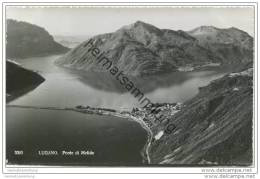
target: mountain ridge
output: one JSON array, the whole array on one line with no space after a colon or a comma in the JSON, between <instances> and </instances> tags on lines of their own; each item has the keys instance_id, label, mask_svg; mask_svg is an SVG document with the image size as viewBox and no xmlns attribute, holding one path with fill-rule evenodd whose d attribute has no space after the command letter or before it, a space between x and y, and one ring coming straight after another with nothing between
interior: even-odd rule
<instances>
[{"instance_id":1,"label":"mountain ridge","mask_svg":"<svg viewBox=\"0 0 260 179\"><path fill-rule=\"evenodd\" d=\"M67 52L70 48L65 47L58 43L54 41L54 39L45 29L41 27L27 22L14 20L12 19L7 19L6 24L7 24L6 29L6 56L9 58L23 58L37 56L42 56L46 55L63 53Z\"/></svg>"},{"instance_id":2,"label":"mountain ridge","mask_svg":"<svg viewBox=\"0 0 260 179\"><path fill-rule=\"evenodd\" d=\"M139 76L161 73L166 73L171 71L175 71L181 66L189 65L193 66L210 63L217 63L228 64L252 61L253 55L253 40L251 36L248 36L244 33L237 32L237 30L226 30L216 28L216 31L221 31L220 35L225 37L229 35L231 40L227 45L225 39L218 40L215 36L219 36L218 33L208 33L216 39L206 41L207 37L197 35L194 30L189 32L187 32L180 30L176 31L168 29L160 29L150 24L139 21L134 23L123 27L112 33L103 34L92 37L95 46L104 51L108 58L112 59L113 63L128 75ZM84 70L103 71L102 68L94 64L95 59L89 55L85 55L86 50L83 45L87 42L83 42L83 43L70 51L61 58L57 63L64 66L77 69ZM244 43L239 42L240 37L244 39Z\"/></svg>"}]
</instances>

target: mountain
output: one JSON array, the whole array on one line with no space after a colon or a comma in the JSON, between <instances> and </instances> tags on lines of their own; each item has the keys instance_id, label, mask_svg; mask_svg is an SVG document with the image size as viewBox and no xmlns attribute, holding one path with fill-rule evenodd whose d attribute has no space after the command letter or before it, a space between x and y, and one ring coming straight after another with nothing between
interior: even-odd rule
<instances>
[{"instance_id":1,"label":"mountain","mask_svg":"<svg viewBox=\"0 0 260 179\"><path fill-rule=\"evenodd\" d=\"M25 22L8 19L7 21L7 25L6 48L6 56L9 58L22 58L36 56L41 56L45 55L63 53L68 51L69 49L65 47L54 41L53 37L44 29L41 27Z\"/></svg>"},{"instance_id":2,"label":"mountain","mask_svg":"<svg viewBox=\"0 0 260 179\"><path fill-rule=\"evenodd\" d=\"M248 46L248 49L243 48L247 43L237 43L239 34L240 33L234 33L237 38L233 40L238 44L230 46L227 43L226 47L232 48L227 50L220 45L224 43L209 43L212 48L208 48L200 39L203 35L198 35L195 30L188 33L180 30L176 31L167 29L160 29L152 25L139 21L132 24L121 28L115 32L99 35L92 37L93 43L93 46L97 47L100 51L104 52L104 56L112 60L113 64L126 74L136 76L168 72L177 70L178 67L187 66L194 66L212 63L240 63L241 61L245 62L252 60L252 46ZM80 45L70 51L60 59L58 60L58 64L68 67L83 70L104 71L104 68L100 67L95 61L97 60L88 50L92 45L88 44L87 40ZM236 60L237 56L241 56L238 52L244 52L242 61L240 57ZM249 45L253 38L249 36ZM230 54L226 54L227 51Z\"/></svg>"},{"instance_id":3,"label":"mountain","mask_svg":"<svg viewBox=\"0 0 260 179\"><path fill-rule=\"evenodd\" d=\"M75 47L85 41L91 37L87 36L68 36L56 35L55 37L54 35L54 40L64 46L70 48L70 49Z\"/></svg>"},{"instance_id":4,"label":"mountain","mask_svg":"<svg viewBox=\"0 0 260 179\"><path fill-rule=\"evenodd\" d=\"M247 33L234 27L225 29L220 29L215 27L209 26L202 26L189 31L188 34L189 34L197 39L198 39L200 45L207 49L211 51L223 61L221 62L230 63L240 63L247 62L252 59L253 59L253 38Z\"/></svg>"},{"instance_id":5,"label":"mountain","mask_svg":"<svg viewBox=\"0 0 260 179\"><path fill-rule=\"evenodd\" d=\"M208 86L200 88L199 94L192 99L184 103L182 108L176 113L167 115L168 123L166 120L152 127L155 134L161 130L166 129L168 124L174 124L175 128L169 134L164 134L157 140L154 139L149 148L150 163L155 164L173 164L178 165L187 164L191 165L193 164L230 165L248 165L252 164L252 139L253 99L253 68L249 66L250 68L240 70L227 75L210 83ZM167 114L165 110L161 110L157 115Z\"/></svg>"},{"instance_id":6,"label":"mountain","mask_svg":"<svg viewBox=\"0 0 260 179\"><path fill-rule=\"evenodd\" d=\"M6 85L7 101L9 101L14 98L31 90L40 84L44 81L44 78L35 72L26 69L21 66L10 60L7 60L6 63Z\"/></svg>"}]
</instances>

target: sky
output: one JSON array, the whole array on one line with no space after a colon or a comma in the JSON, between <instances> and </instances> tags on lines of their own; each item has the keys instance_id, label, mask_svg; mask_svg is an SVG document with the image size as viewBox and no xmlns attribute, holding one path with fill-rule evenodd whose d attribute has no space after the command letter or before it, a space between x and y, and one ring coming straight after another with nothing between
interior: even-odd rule
<instances>
[{"instance_id":1,"label":"sky","mask_svg":"<svg viewBox=\"0 0 260 179\"><path fill-rule=\"evenodd\" d=\"M76 36L90 36L104 33L113 32L125 25L129 25L139 20L154 25L159 28L163 29L182 30L186 31L191 30L199 26L205 25L214 26L220 28L226 28L235 27L247 32L252 36L254 35L254 11L253 7L148 7L74 7L21 7L9 6L6 10L6 18L15 19L21 21L25 21L45 28L51 35Z\"/></svg>"}]
</instances>

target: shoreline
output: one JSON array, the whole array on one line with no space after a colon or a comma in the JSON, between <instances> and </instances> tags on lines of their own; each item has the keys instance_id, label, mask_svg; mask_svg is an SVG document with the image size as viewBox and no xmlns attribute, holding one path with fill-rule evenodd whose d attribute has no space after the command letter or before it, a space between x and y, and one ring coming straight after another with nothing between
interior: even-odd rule
<instances>
[{"instance_id":1,"label":"shoreline","mask_svg":"<svg viewBox=\"0 0 260 179\"><path fill-rule=\"evenodd\" d=\"M6 107L23 108L41 109L46 110L62 110L79 112L81 113L95 115L107 115L114 116L122 118L136 122L146 131L147 135L147 139L145 144L140 152L143 159L143 163L146 164L144 163L150 164L149 150L151 143L152 139L154 135L152 131L143 120L143 118L139 118L134 116L129 113L132 113L128 111L124 111L120 112L115 110L116 111L108 111L105 109L101 110L100 108L98 111L87 109L80 109L76 107L72 108L68 107L63 108L53 107L32 106L20 105L8 105L7 103ZM122 114L122 112L125 112L125 114Z\"/></svg>"},{"instance_id":2,"label":"shoreline","mask_svg":"<svg viewBox=\"0 0 260 179\"><path fill-rule=\"evenodd\" d=\"M37 106L15 105L6 105L6 107L23 108L39 109L50 110L57 110L72 111L81 113L86 114L93 115L112 116L121 118L126 119L130 121L137 122L146 132L146 137L147 135L146 141L141 150L139 151L142 158L142 164L151 164L151 159L149 154L149 150L153 141L153 140L157 140L164 134L159 133L163 131L157 129L160 124L156 124L156 116L154 112L157 110L157 115L159 110L161 114L165 113L167 115L173 115L180 110L182 104L176 103L155 103L154 106L148 109L143 109L135 108L131 111L127 111L125 110L121 111L113 109L105 108L100 108L81 105L71 107Z\"/></svg>"},{"instance_id":3,"label":"shoreline","mask_svg":"<svg viewBox=\"0 0 260 179\"><path fill-rule=\"evenodd\" d=\"M142 119L139 119L133 116L129 117L129 118L136 122L140 124L140 125L147 133L147 140L142 150L141 149L141 154L144 162L147 162L149 165L151 162L149 155L149 150L151 143L152 139L154 135L152 131L146 124ZM120 117L122 117L121 115Z\"/></svg>"},{"instance_id":4,"label":"shoreline","mask_svg":"<svg viewBox=\"0 0 260 179\"><path fill-rule=\"evenodd\" d=\"M41 83L32 85L29 86L19 90L15 90L11 92L7 93L7 91L5 97L6 99L6 103L8 106L8 103L13 101L32 91L38 87Z\"/></svg>"},{"instance_id":5,"label":"shoreline","mask_svg":"<svg viewBox=\"0 0 260 179\"><path fill-rule=\"evenodd\" d=\"M140 152L143 159L143 163L146 163L150 164L151 162L149 155L149 150L151 143L152 139L154 135L152 131L143 120L143 118L139 118L132 115L130 111L122 111L120 112L115 110L113 111L109 111L106 109L105 108L100 110L100 108L97 109L99 109L98 112L94 110L96 109L94 108L88 108L84 110L84 106L80 111L77 107L73 110L75 111L84 113L88 113L91 112L91 114L105 115L109 115L127 119L138 123L147 133L147 140L145 144ZM126 114L121 114L124 113ZM91 111L88 111L89 110Z\"/></svg>"}]
</instances>

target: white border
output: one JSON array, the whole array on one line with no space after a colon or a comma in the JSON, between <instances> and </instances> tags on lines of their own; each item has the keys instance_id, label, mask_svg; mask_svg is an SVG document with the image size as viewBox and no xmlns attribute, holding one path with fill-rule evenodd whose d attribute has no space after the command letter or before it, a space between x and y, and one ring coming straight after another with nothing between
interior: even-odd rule
<instances>
[{"instance_id":1,"label":"white border","mask_svg":"<svg viewBox=\"0 0 260 179\"><path fill-rule=\"evenodd\" d=\"M184 173L188 174L195 173L202 173L202 167L138 167L58 167L34 166L13 166L6 168L5 165L5 157L3 157L6 153L4 145L3 148L2 154L2 164L4 173L27 173L31 174L44 173L144 173ZM112 5L117 6L138 5L155 6L157 7L161 5L166 6L188 6L186 5L195 6L224 6L254 6L255 10L255 38L254 71L254 86L255 84L254 93L254 109L258 109L257 99L258 93L258 64L257 60L258 54L258 41L257 20L258 22L257 3L206 3L142 3L82 3L68 3L60 2L58 3L6 3L2 4L3 12L1 11L4 15L2 20L5 20L5 7L9 5L23 5L27 6L32 5L45 6L52 5L64 6L62 5L85 6L91 6ZM5 94L5 54L5 50L3 50L3 59L2 57L3 72L1 76L3 80L3 89L2 94ZM5 145L5 116L5 104L3 107L3 127L1 123L1 126L3 130L3 135L4 143ZM258 115L258 110L254 110L254 134L258 134L255 128L258 124L256 118ZM255 157L254 159L258 159L258 152L256 148L257 146L258 137L259 136L255 135L254 145ZM4 32L2 32L2 37L3 49L5 49L5 23L3 23ZM254 160L254 167L252 167L252 171L247 173L256 173L258 163ZM237 168L235 169L244 168L238 167L212 167L211 169L225 168L226 169ZM5 102L5 95L0 98Z\"/></svg>"}]
</instances>

